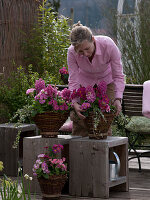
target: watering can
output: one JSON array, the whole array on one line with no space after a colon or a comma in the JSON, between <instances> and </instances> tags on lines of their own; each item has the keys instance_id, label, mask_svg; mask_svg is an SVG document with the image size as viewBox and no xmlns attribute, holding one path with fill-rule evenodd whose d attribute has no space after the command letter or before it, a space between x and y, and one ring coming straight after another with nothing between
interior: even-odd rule
<instances>
[{"instance_id":1,"label":"watering can","mask_svg":"<svg viewBox=\"0 0 150 200\"><path fill-rule=\"evenodd\" d=\"M112 152L115 157L116 161L110 160L109 163L109 168L110 180L112 181L116 180L119 176L120 166L120 160L118 155L116 154L118 153Z\"/></svg>"}]
</instances>

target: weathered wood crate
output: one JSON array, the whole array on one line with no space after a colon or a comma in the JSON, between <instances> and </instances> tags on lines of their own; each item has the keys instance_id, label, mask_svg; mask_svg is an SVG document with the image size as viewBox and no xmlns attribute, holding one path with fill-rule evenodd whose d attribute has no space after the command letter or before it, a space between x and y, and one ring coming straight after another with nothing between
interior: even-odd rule
<instances>
[{"instance_id":1,"label":"weathered wood crate","mask_svg":"<svg viewBox=\"0 0 150 200\"><path fill-rule=\"evenodd\" d=\"M128 139L125 137L109 137L105 140L94 140L87 138L82 138L71 140L69 144L70 173L69 184L69 191L70 195L77 196L88 197L86 196L105 198L109 198L109 192L110 188L117 189L119 188L119 191L128 191L129 187L128 182ZM121 165L119 176L115 181L111 181L109 177L109 159L111 151L115 151L118 155L120 159Z\"/></svg>"},{"instance_id":2,"label":"weathered wood crate","mask_svg":"<svg viewBox=\"0 0 150 200\"><path fill-rule=\"evenodd\" d=\"M0 161L3 161L4 167L4 169L1 173L0 171L0 175L5 174L8 176L17 176L18 174L18 163L19 161L22 162L23 156L23 138L26 136L33 136L37 134L37 130L36 125L32 124L23 124L18 127L15 127L15 124L11 123L7 123L5 124L0 124ZM15 139L16 141L16 136L18 132L18 130L22 130L21 131L20 139L18 147L14 149L12 146L13 146Z\"/></svg>"}]
</instances>

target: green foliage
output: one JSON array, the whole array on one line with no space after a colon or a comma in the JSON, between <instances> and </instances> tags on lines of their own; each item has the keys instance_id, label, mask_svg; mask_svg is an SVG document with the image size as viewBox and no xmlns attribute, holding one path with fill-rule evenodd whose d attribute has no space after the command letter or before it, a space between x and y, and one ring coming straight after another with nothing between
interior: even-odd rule
<instances>
[{"instance_id":1,"label":"green foliage","mask_svg":"<svg viewBox=\"0 0 150 200\"><path fill-rule=\"evenodd\" d=\"M30 88L34 87L35 81L35 80L39 79L39 73L35 72L32 71L32 65L30 65L28 66L28 70L26 73L25 70L22 66L18 67L16 72L13 72L7 80L3 78L0 82L0 118L5 117L7 122L9 121L9 120L19 108L20 109L22 109L25 105L24 113L26 116L31 113L26 112L30 109L26 109L26 105L30 103L31 100L30 100L26 94L26 90ZM45 80L46 84L51 83L53 83L55 81L55 77L52 76L49 72L45 71L44 72L42 75L43 80ZM29 122L29 117L26 117L27 121L23 121L21 117L22 122ZM21 110L19 111L22 112ZM22 115L23 117L23 112Z\"/></svg>"},{"instance_id":2,"label":"green foliage","mask_svg":"<svg viewBox=\"0 0 150 200\"><path fill-rule=\"evenodd\" d=\"M25 191L23 177L21 173L21 183L19 183L19 178L18 176L16 181L14 181L10 178L9 178L4 174L2 179L1 180L1 184L2 186L0 188L1 199L4 200L31 200L30 187L30 182L28 182L27 186L27 191ZM32 178L33 177L29 177L28 175L26 175L31 182Z\"/></svg>"},{"instance_id":3,"label":"green foliage","mask_svg":"<svg viewBox=\"0 0 150 200\"><path fill-rule=\"evenodd\" d=\"M47 1L44 1L42 5L39 8L39 15L38 22L30 33L30 37L26 38L26 40L23 46L26 55L25 58L26 62L33 65L33 70L38 72L41 76L42 75L44 71L48 71L53 77L53 83L55 83L59 84L60 82L60 78L59 69L63 67L63 66L67 67L67 50L70 44L69 38L69 34L70 28L68 24L68 19L62 16L56 17L57 12L53 12L52 8L48 6Z\"/></svg>"},{"instance_id":4,"label":"green foliage","mask_svg":"<svg viewBox=\"0 0 150 200\"><path fill-rule=\"evenodd\" d=\"M124 66L124 71L127 77L127 83L143 84L143 82L150 79L150 47L149 49L150 43L150 11L149 13L150 5L150 0L141 1L141 2L139 6L139 12L135 12L135 14L134 15L130 15L126 18L122 17L119 18L120 28L118 28L118 38L120 42L121 46L122 54L122 58Z\"/></svg>"}]
</instances>

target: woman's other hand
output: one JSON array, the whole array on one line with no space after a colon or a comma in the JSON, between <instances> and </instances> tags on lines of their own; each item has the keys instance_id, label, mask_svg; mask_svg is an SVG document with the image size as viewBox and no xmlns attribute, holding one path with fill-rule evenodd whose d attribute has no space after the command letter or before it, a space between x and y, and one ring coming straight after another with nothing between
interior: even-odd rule
<instances>
[{"instance_id":1,"label":"woman's other hand","mask_svg":"<svg viewBox=\"0 0 150 200\"><path fill-rule=\"evenodd\" d=\"M121 103L121 99L119 100L120 99L115 99L115 100L113 104L116 108L116 116L118 116L122 109Z\"/></svg>"}]
</instances>

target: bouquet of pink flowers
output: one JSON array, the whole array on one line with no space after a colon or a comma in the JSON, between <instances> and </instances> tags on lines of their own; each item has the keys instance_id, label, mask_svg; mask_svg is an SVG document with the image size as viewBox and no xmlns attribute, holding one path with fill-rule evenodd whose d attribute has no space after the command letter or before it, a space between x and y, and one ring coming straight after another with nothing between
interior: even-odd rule
<instances>
[{"instance_id":1,"label":"bouquet of pink flowers","mask_svg":"<svg viewBox=\"0 0 150 200\"><path fill-rule=\"evenodd\" d=\"M35 84L35 88L31 88L26 91L26 94L29 95L30 100L31 100L30 104L32 104L32 108L34 112L34 115L48 111L60 112L69 111L71 108L71 93L69 89L65 88L61 91L58 91L57 87L53 85L49 84L47 86L44 80L40 78L39 80L36 80Z\"/></svg>"},{"instance_id":2,"label":"bouquet of pink flowers","mask_svg":"<svg viewBox=\"0 0 150 200\"><path fill-rule=\"evenodd\" d=\"M107 87L106 83L103 81L93 87L92 86L82 87L82 86L78 89L73 91L72 95L71 93L71 98L74 99L78 99L81 105L81 109L83 110L83 114L87 117L89 112L99 113L102 117L104 112L108 113L113 112L114 112L115 107L111 105L110 104L108 97L106 93Z\"/></svg>"},{"instance_id":3,"label":"bouquet of pink flowers","mask_svg":"<svg viewBox=\"0 0 150 200\"><path fill-rule=\"evenodd\" d=\"M46 150L48 150L48 152L40 154L38 156L37 160L36 160L32 170L33 170L33 175L38 177L36 178L38 178L42 177L46 179L49 179L50 176L57 175L66 175L68 173L67 170L67 164L65 163L66 159L64 157L62 158L58 158L58 155L64 147L60 144L55 144L51 147L45 147Z\"/></svg>"}]
</instances>

